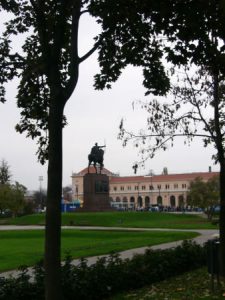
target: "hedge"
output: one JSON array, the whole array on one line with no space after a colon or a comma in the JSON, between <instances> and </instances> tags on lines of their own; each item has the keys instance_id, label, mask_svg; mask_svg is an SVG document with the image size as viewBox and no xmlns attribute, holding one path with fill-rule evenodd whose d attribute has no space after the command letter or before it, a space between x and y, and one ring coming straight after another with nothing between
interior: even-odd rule
<instances>
[{"instance_id":1,"label":"hedge","mask_svg":"<svg viewBox=\"0 0 225 300\"><path fill-rule=\"evenodd\" d=\"M86 259L81 259L78 266L73 266L71 257L69 255L62 267L62 280L63 300L101 300L120 292L139 288L200 267L206 265L206 246L202 246L190 241L184 241L181 246L175 248L164 250L154 250L148 249L145 254L136 255L131 259L122 260L117 253L112 254L108 257L101 258L94 264L88 267ZM25 300L29 299L36 300L44 300L44 272L43 263L41 262L34 267L34 276L28 275L28 270L24 266L20 270L20 274L15 278L0 278L0 300Z\"/></svg>"}]
</instances>

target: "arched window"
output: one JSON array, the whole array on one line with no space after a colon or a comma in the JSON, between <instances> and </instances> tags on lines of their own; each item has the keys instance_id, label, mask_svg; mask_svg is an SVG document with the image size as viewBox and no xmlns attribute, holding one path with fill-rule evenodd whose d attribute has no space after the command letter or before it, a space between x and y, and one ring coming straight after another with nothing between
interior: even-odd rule
<instances>
[{"instance_id":1,"label":"arched window","mask_svg":"<svg viewBox=\"0 0 225 300\"><path fill-rule=\"evenodd\" d=\"M171 197L170 195L170 203L171 207L175 207L176 206L176 202L175 197L173 194Z\"/></svg>"},{"instance_id":2,"label":"arched window","mask_svg":"<svg viewBox=\"0 0 225 300\"><path fill-rule=\"evenodd\" d=\"M123 202L128 202L128 201L127 197L123 197Z\"/></svg>"},{"instance_id":3,"label":"arched window","mask_svg":"<svg viewBox=\"0 0 225 300\"><path fill-rule=\"evenodd\" d=\"M121 202L120 197L116 197L116 202Z\"/></svg>"},{"instance_id":4,"label":"arched window","mask_svg":"<svg viewBox=\"0 0 225 300\"><path fill-rule=\"evenodd\" d=\"M157 203L158 205L162 205L162 198L163 197L159 196L157 198Z\"/></svg>"},{"instance_id":5,"label":"arched window","mask_svg":"<svg viewBox=\"0 0 225 300\"><path fill-rule=\"evenodd\" d=\"M135 198L133 197L134 196L130 197L130 202L133 203L135 202Z\"/></svg>"},{"instance_id":6,"label":"arched window","mask_svg":"<svg viewBox=\"0 0 225 300\"><path fill-rule=\"evenodd\" d=\"M178 201L179 205L179 207L184 207L184 196L183 195L179 195Z\"/></svg>"},{"instance_id":7,"label":"arched window","mask_svg":"<svg viewBox=\"0 0 225 300\"><path fill-rule=\"evenodd\" d=\"M145 208L148 208L150 205L150 200L149 196L146 196L145 199Z\"/></svg>"},{"instance_id":8,"label":"arched window","mask_svg":"<svg viewBox=\"0 0 225 300\"><path fill-rule=\"evenodd\" d=\"M135 199L132 195L130 198L130 203L129 201L128 207L131 209L135 209Z\"/></svg>"},{"instance_id":9,"label":"arched window","mask_svg":"<svg viewBox=\"0 0 225 300\"><path fill-rule=\"evenodd\" d=\"M138 207L142 207L143 205L143 201L141 196L139 196L138 199Z\"/></svg>"}]
</instances>

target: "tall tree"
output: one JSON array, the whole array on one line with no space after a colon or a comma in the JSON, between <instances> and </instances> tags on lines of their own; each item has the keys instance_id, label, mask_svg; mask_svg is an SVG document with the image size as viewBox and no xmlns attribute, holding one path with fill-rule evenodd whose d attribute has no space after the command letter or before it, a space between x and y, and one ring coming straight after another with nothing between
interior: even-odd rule
<instances>
[{"instance_id":1,"label":"tall tree","mask_svg":"<svg viewBox=\"0 0 225 300\"><path fill-rule=\"evenodd\" d=\"M10 201L10 195L11 191L10 186L9 184L5 184L0 186L0 210L2 214L3 212L3 211L9 208L8 205L8 204Z\"/></svg>"},{"instance_id":2,"label":"tall tree","mask_svg":"<svg viewBox=\"0 0 225 300\"><path fill-rule=\"evenodd\" d=\"M209 220L211 220L212 219L214 206L218 205L219 203L219 178L216 176L211 178L206 182L200 177L198 177L194 180L190 182L189 190L187 196L187 204L191 206L198 207L202 208L205 212L206 213Z\"/></svg>"},{"instance_id":3,"label":"tall tree","mask_svg":"<svg viewBox=\"0 0 225 300\"><path fill-rule=\"evenodd\" d=\"M35 191L33 196L35 205L35 207L40 209L44 209L45 205L46 207L46 203L47 195L46 190L42 190L44 189L37 191Z\"/></svg>"},{"instance_id":4,"label":"tall tree","mask_svg":"<svg viewBox=\"0 0 225 300\"><path fill-rule=\"evenodd\" d=\"M25 207L25 200L24 196L25 196L26 189L23 185L18 183L18 182L13 183L15 184L6 184L0 185L0 211L7 210L5 209L10 210L14 218L15 217L17 216L19 212L22 212L24 207Z\"/></svg>"},{"instance_id":5,"label":"tall tree","mask_svg":"<svg viewBox=\"0 0 225 300\"><path fill-rule=\"evenodd\" d=\"M173 1L173 12L178 12L171 15L170 24L162 34L160 47L165 50L165 60L171 63L172 67L168 71L172 76L175 72L176 78L171 80L170 91L170 96L164 101L162 99L152 99L148 102L142 102L141 105L149 114L146 126L147 131L142 130L138 133L129 132L124 128L123 119L120 126L120 136L123 140L124 146L128 141L132 140L141 146L141 153L144 154L143 160L154 155L157 150L161 149L166 150L169 145L173 146L173 142L176 137L182 136L187 138L188 143L195 137L202 137L204 145L213 144L216 150L214 158L220 165L220 257L221 275L225 276L225 190L224 186L225 178L225 159L224 155L225 151L224 137L225 131L224 124L224 94L225 62L224 58L225 50L225 17L225 2L213 0L208 2L200 1L185 0L187 1ZM155 24L161 26L167 18L163 19L157 23L156 20L157 14L152 14L151 8L145 8L145 12L148 17L156 22ZM166 43L162 43L165 36ZM212 111L207 114L207 109Z\"/></svg>"},{"instance_id":6,"label":"tall tree","mask_svg":"<svg viewBox=\"0 0 225 300\"><path fill-rule=\"evenodd\" d=\"M95 46L82 57L78 57L78 32L79 20L86 7L88 1L74 0L65 1L25 0L17 0L2 2L0 8L12 12L11 18L5 25L5 29L0 40L0 63L1 73L0 77L1 89L1 102L5 101L5 92L3 84L15 77L20 77L20 82L18 87L17 104L22 109L21 120L16 129L21 133L25 131L31 139L38 138L39 144L38 157L42 164L48 158L48 181L45 240L46 299L62 299L60 275L60 249L61 215L60 207L62 188L62 128L66 121L63 115L64 106L72 94L77 84L79 64L90 56L97 47ZM20 52L14 52L10 45L12 41L12 36L25 33L25 39Z\"/></svg>"},{"instance_id":7,"label":"tall tree","mask_svg":"<svg viewBox=\"0 0 225 300\"><path fill-rule=\"evenodd\" d=\"M16 77L20 80L18 87L17 102L18 106L21 110L21 121L16 128L20 133L26 132L28 137L38 140L38 157L41 163L48 161L47 207L46 216L45 245L46 295L46 299L62 299L60 276L60 250L61 216L60 208L62 189L62 129L66 122L63 112L66 103L76 87L79 75L79 65L91 55L98 48L100 64L105 65L105 57L111 61L112 67L104 66L107 78L111 81L115 81L125 66L130 63L137 65L144 65L144 73L149 74L156 70L158 77L149 76L144 83L150 83L150 88L163 93L168 87L167 80L160 61L161 54L154 39L144 39L139 35L134 45L130 45L125 55L132 57L134 52L134 47L138 46L141 53L143 45L153 50L145 57L145 61L127 58L125 62L122 57L117 58L118 50L114 39L112 40L107 28L102 22L102 17L114 27L117 27L117 23L113 22L110 11L115 9L123 21L125 9L129 8L130 2L114 1L104 2L84 0L53 1L47 0L12 0L0 2L0 9L11 12L10 19L5 25L5 29L0 40L0 101L5 102L5 93L4 84ZM102 24L102 30L106 34L95 38L95 46L80 58L78 54L78 32L80 17L85 13L89 12L96 17L96 7L97 9L98 22ZM20 35L24 36L24 42L19 52L13 51L12 40L14 35ZM141 23L141 14L137 15L134 9L132 16L136 23ZM153 33L143 23L143 29L148 30L149 34ZM135 26L130 23L130 31L135 30ZM128 31L128 27L123 27L124 33ZM96 85L100 82L96 75ZM139 4L135 0L135 7ZM98 5L102 6L99 11ZM142 57L140 52L138 58ZM107 17L110 12L110 19Z\"/></svg>"},{"instance_id":8,"label":"tall tree","mask_svg":"<svg viewBox=\"0 0 225 300\"><path fill-rule=\"evenodd\" d=\"M6 160L5 162L4 158L1 162L0 167L0 184L3 185L7 184L11 181L10 180L11 177L10 168L8 164Z\"/></svg>"},{"instance_id":9,"label":"tall tree","mask_svg":"<svg viewBox=\"0 0 225 300\"><path fill-rule=\"evenodd\" d=\"M10 192L8 204L8 210L9 208L12 212L13 217L15 217L19 214L18 213L22 212L24 207L25 207L25 198L24 198L26 190L26 187L21 184L17 182L15 182L15 184L10 185Z\"/></svg>"},{"instance_id":10,"label":"tall tree","mask_svg":"<svg viewBox=\"0 0 225 300\"><path fill-rule=\"evenodd\" d=\"M187 69L184 72L186 77L179 78L179 82L175 87L171 89L172 95L164 101L157 99L152 99L147 103L142 102L141 105L149 114L147 121L146 131L142 130L140 135L125 130L122 123L121 128L120 136L123 140L125 145L130 140L134 140L135 144L139 143L143 157L142 163L148 158L154 156L157 151L161 149L166 150L169 146L173 146L175 138L184 137L185 143L189 143L195 138L201 138L205 147L212 143L216 151L213 156L214 160L220 164L220 204L221 208L220 213L220 247L221 275L225 275L224 271L225 263L224 259L225 255L225 205L224 201L225 197L225 189L224 185L225 177L225 143L225 124L224 120L225 108L224 104L225 94L224 76L221 72L216 76L212 74L210 69L200 68L197 72L195 69L195 75L189 76Z\"/></svg>"},{"instance_id":11,"label":"tall tree","mask_svg":"<svg viewBox=\"0 0 225 300\"><path fill-rule=\"evenodd\" d=\"M60 207L62 187L62 129L66 122L63 112L66 103L75 89L79 75L79 65L98 48L101 73L95 76L95 87L101 89L111 87L111 83L117 80L126 65L143 66L144 84L148 94L163 95L170 89L170 81L163 65L164 52L167 56L167 59L177 64L184 64L195 53L195 61L201 61L197 58L205 51L205 45L208 41L207 35L200 36L199 29L211 28L212 18L208 18L211 8L201 0L178 1L166 0L157 1L151 0L147 1L129 0L120 1L78 0L58 1L42 0L3 0L0 5L0 9L11 11L10 19L0 40L0 101L5 102L5 91L3 85L15 77L19 77L20 81L17 96L18 105L21 109L21 121L16 128L20 132L26 132L29 137L38 139L39 144L38 157L42 163L48 158L48 186L47 199L45 253L46 283L46 299L61 299L60 282L60 230L61 220ZM97 22L102 26L102 31L96 39L93 48L80 58L78 54L78 32L80 17L87 12L97 18ZM25 39L20 52L14 52L11 44L13 35L25 34ZM164 38L177 45L163 45ZM217 18L216 23L220 24L224 18ZM224 35L224 31L220 30L220 35ZM207 60L211 57L208 51ZM195 15L193 8L197 11ZM196 43L190 41L201 41Z\"/></svg>"}]
</instances>

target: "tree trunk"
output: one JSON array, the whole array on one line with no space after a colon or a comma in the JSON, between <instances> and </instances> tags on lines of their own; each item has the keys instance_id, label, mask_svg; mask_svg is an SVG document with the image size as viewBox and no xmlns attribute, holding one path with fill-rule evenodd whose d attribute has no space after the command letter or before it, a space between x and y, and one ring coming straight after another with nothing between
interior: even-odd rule
<instances>
[{"instance_id":1,"label":"tree trunk","mask_svg":"<svg viewBox=\"0 0 225 300\"><path fill-rule=\"evenodd\" d=\"M209 208L208 207L206 212L207 218L207 220L210 221L212 220L212 216L211 212Z\"/></svg>"},{"instance_id":2,"label":"tree trunk","mask_svg":"<svg viewBox=\"0 0 225 300\"><path fill-rule=\"evenodd\" d=\"M224 161L219 165L221 166L220 171L220 229L219 227L220 235L220 251L219 255L220 267L220 275L224 277L225 277L225 183L225 163Z\"/></svg>"},{"instance_id":3,"label":"tree trunk","mask_svg":"<svg viewBox=\"0 0 225 300\"><path fill-rule=\"evenodd\" d=\"M46 220L45 237L45 266L46 276L45 280L46 300L62 300L61 281L61 206L62 184L62 126L63 106L59 104L61 99L53 99L56 101L50 105L49 118L49 146L48 175L47 198Z\"/></svg>"}]
</instances>

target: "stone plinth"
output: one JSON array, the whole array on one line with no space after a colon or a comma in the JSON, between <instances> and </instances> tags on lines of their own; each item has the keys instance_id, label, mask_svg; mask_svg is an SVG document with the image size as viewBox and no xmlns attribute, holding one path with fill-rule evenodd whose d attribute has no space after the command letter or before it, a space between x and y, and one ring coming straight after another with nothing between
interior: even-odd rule
<instances>
[{"instance_id":1,"label":"stone plinth","mask_svg":"<svg viewBox=\"0 0 225 300\"><path fill-rule=\"evenodd\" d=\"M85 174L83 180L84 180L83 184L84 190L84 202L82 210L87 211L104 211L111 210L110 202L109 197L109 179L107 175L103 174L95 174L87 173L89 174Z\"/></svg>"}]
</instances>

